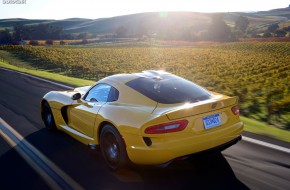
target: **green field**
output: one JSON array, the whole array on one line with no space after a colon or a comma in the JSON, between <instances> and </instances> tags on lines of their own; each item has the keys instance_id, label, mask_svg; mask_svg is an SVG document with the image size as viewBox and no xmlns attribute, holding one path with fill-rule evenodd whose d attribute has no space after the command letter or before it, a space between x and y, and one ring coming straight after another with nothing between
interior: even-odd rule
<instances>
[{"instance_id":1,"label":"green field","mask_svg":"<svg viewBox=\"0 0 290 190\"><path fill-rule=\"evenodd\" d=\"M156 44L141 43L129 44L116 44L96 46L68 46L64 47L56 46L41 46L37 47L29 46L4 46L0 47L0 56L7 63L34 71L36 70L47 71L75 78L79 78L94 81L106 76L118 73L137 72L149 69L162 69L184 77L197 83L211 90L232 96L236 95L240 97L241 111L242 115L266 123L275 128L281 128L289 131L290 119L289 109L290 107L290 66L289 62L290 58L290 43L266 42L259 43L253 42L239 43L228 43L189 47L171 46L166 47ZM82 82L77 84L78 87Z\"/></svg>"}]
</instances>

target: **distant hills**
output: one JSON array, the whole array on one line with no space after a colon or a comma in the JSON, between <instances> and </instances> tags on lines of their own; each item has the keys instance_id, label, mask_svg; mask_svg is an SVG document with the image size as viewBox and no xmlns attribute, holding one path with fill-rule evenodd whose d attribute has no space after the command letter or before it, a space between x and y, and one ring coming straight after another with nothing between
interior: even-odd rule
<instances>
[{"instance_id":1,"label":"distant hills","mask_svg":"<svg viewBox=\"0 0 290 190\"><path fill-rule=\"evenodd\" d=\"M61 20L46 20L14 18L12 19L0 19L0 30L7 29L11 30L15 24L19 23L25 25L50 24L62 27L65 33L83 33L85 32L93 34L101 34L116 33L117 30L123 29L125 34L129 36L142 32L145 28L152 34L156 33L160 34L169 32L173 32L176 30L187 28L191 28L195 33L199 33L206 29L211 21L211 18L214 13L181 12L165 12L161 13L153 12L151 13L143 13L107 18L94 19L72 18ZM228 25L233 26L237 18L241 16L247 17L250 23L249 27L253 30L257 30L258 31L274 23L282 24L284 27L290 25L290 7L267 11L246 13L242 12L232 12L224 13L224 19Z\"/></svg>"}]
</instances>

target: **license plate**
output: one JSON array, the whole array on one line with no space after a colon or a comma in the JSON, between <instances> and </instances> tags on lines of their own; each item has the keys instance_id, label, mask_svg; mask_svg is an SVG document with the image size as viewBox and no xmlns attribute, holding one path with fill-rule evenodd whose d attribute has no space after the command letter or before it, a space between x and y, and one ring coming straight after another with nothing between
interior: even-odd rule
<instances>
[{"instance_id":1,"label":"license plate","mask_svg":"<svg viewBox=\"0 0 290 190\"><path fill-rule=\"evenodd\" d=\"M221 125L222 123L220 117L220 115L218 114L214 114L209 116L203 117L203 121L205 129L208 129L216 127Z\"/></svg>"}]
</instances>

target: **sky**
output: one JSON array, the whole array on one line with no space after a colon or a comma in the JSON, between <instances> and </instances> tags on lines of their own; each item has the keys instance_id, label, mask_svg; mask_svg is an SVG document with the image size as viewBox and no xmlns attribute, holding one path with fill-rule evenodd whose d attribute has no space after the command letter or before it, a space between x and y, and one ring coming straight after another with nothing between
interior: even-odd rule
<instances>
[{"instance_id":1,"label":"sky","mask_svg":"<svg viewBox=\"0 0 290 190\"><path fill-rule=\"evenodd\" d=\"M184 11L203 12L242 12L263 11L278 8L284 8L289 6L290 2L289 0L101 0L103 1L97 0L0 0L0 19L11 18L42 19L55 19L78 18L88 18L92 19L103 18L137 13L148 12ZM17 2L14 5L13 2Z\"/></svg>"}]
</instances>

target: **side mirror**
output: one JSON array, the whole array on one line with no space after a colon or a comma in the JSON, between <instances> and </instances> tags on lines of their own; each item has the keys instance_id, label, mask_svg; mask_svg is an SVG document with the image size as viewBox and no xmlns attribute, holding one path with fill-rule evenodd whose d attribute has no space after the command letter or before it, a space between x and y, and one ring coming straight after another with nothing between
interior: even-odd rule
<instances>
[{"instance_id":1,"label":"side mirror","mask_svg":"<svg viewBox=\"0 0 290 190\"><path fill-rule=\"evenodd\" d=\"M77 100L81 98L81 94L79 93L75 93L77 94L72 95L71 99L73 100Z\"/></svg>"}]
</instances>

